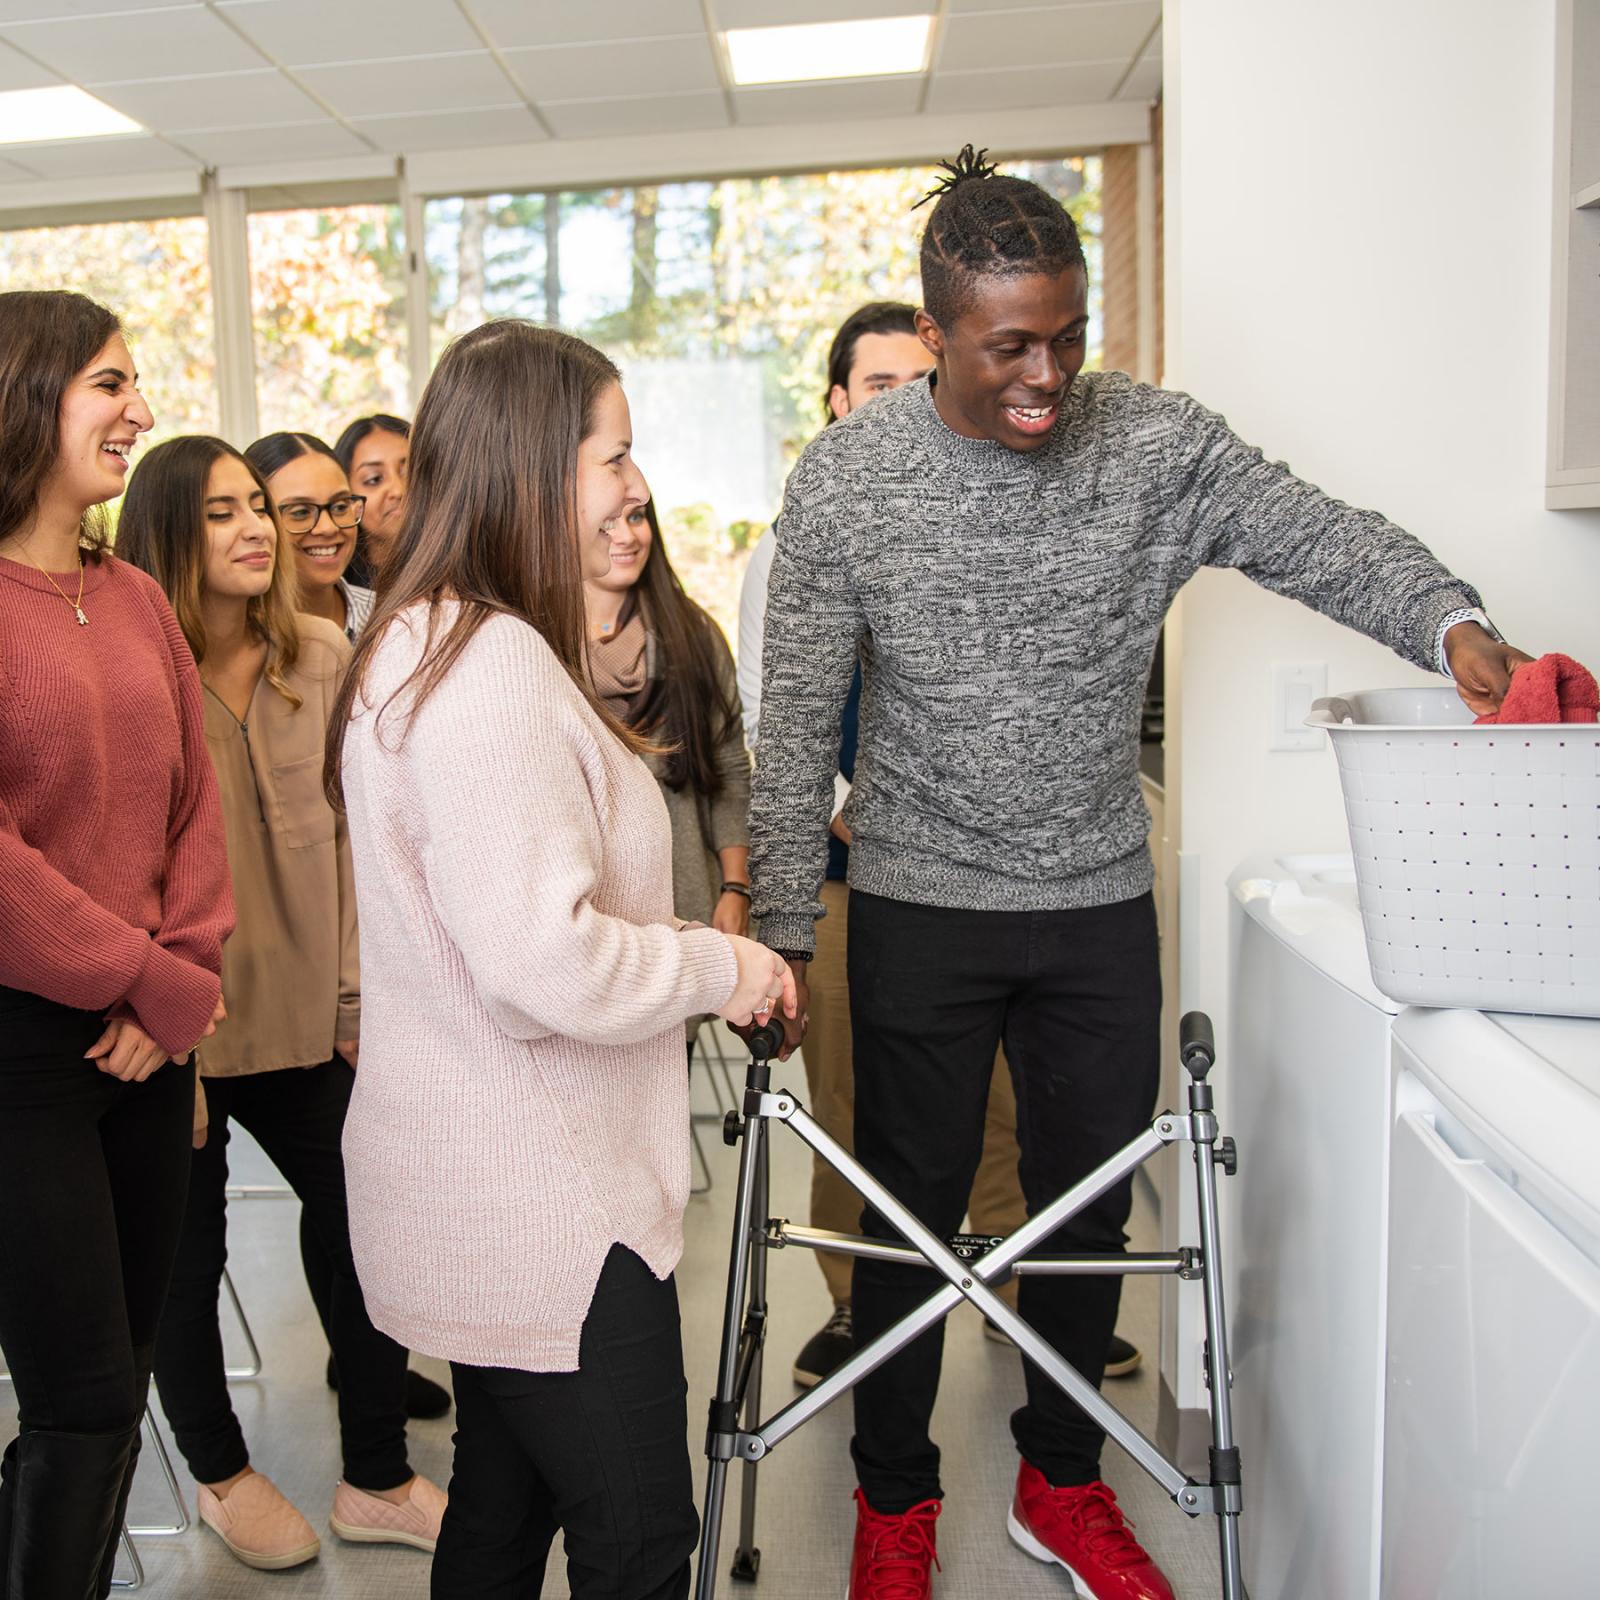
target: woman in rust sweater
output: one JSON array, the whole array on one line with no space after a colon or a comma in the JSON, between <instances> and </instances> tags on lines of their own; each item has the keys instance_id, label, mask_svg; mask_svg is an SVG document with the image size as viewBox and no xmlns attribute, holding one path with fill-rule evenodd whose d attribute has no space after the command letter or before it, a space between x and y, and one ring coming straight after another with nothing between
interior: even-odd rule
<instances>
[{"instance_id":1,"label":"woman in rust sweater","mask_svg":"<svg viewBox=\"0 0 1600 1600\"><path fill-rule=\"evenodd\" d=\"M0 1466L0 1568L12 1594L38 1600L108 1594L116 1539L134 1467L157 1330L184 1213L194 1089L189 1053L221 1017L221 947L234 922L217 788L205 747L200 685L191 653L158 585L111 555L95 508L120 494L135 442L153 424L116 317L78 294L47 292L0 294L0 1345L16 1386L20 1427Z\"/></svg>"}]
</instances>

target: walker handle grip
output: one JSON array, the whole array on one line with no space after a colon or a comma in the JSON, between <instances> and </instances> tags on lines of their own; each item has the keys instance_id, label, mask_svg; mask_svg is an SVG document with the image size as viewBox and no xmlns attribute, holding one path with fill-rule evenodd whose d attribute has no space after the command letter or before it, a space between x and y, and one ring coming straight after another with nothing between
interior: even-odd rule
<instances>
[{"instance_id":1,"label":"walker handle grip","mask_svg":"<svg viewBox=\"0 0 1600 1600\"><path fill-rule=\"evenodd\" d=\"M1191 1011L1183 1016L1180 1022L1180 1058L1184 1067L1194 1078L1203 1080L1215 1061L1216 1051L1213 1026L1209 1017L1201 1011Z\"/></svg>"},{"instance_id":2,"label":"walker handle grip","mask_svg":"<svg viewBox=\"0 0 1600 1600\"><path fill-rule=\"evenodd\" d=\"M777 1056L785 1043L785 1032L782 1019L773 1017L749 1034L746 1040L753 1060L757 1062L766 1062Z\"/></svg>"}]
</instances>

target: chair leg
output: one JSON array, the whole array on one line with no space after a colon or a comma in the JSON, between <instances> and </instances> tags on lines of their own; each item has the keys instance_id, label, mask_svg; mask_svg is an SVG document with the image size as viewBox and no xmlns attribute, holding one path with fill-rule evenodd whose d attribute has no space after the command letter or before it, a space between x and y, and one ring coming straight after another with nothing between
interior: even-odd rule
<instances>
[{"instance_id":1,"label":"chair leg","mask_svg":"<svg viewBox=\"0 0 1600 1600\"><path fill-rule=\"evenodd\" d=\"M158 1537L180 1535L188 1530L191 1524L185 1501L166 1446L152 1409L147 1405L144 1419L146 1431L154 1448L157 1461L175 1510L176 1520L168 1524L130 1526L127 1530L130 1535Z\"/></svg>"},{"instance_id":2,"label":"chair leg","mask_svg":"<svg viewBox=\"0 0 1600 1600\"><path fill-rule=\"evenodd\" d=\"M258 1378L263 1368L261 1354L230 1273L224 1268L222 1279L223 1287L229 1297L249 1351L249 1359L245 1365L225 1368L225 1376L231 1380Z\"/></svg>"},{"instance_id":3,"label":"chair leg","mask_svg":"<svg viewBox=\"0 0 1600 1600\"><path fill-rule=\"evenodd\" d=\"M131 1591L141 1589L145 1581L145 1575L139 1555L130 1535L130 1529L124 1523L120 1535L121 1548L128 1559L131 1573L125 1577L112 1577L111 1587L118 1590Z\"/></svg>"}]
</instances>

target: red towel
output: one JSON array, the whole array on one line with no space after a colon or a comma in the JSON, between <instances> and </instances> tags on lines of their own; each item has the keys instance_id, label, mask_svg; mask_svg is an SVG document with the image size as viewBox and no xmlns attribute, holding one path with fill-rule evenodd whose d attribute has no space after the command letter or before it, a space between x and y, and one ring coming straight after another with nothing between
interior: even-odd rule
<instances>
[{"instance_id":1,"label":"red towel","mask_svg":"<svg viewBox=\"0 0 1600 1600\"><path fill-rule=\"evenodd\" d=\"M1552 652L1516 670L1498 713L1477 717L1477 723L1517 724L1522 723L1596 723L1600 718L1600 693L1594 675L1567 655Z\"/></svg>"}]
</instances>

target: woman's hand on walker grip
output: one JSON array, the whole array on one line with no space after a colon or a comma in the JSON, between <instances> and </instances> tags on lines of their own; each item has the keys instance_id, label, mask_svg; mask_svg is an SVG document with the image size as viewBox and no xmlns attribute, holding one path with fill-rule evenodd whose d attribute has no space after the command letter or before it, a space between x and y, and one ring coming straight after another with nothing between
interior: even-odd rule
<instances>
[{"instance_id":1,"label":"woman's hand on walker grip","mask_svg":"<svg viewBox=\"0 0 1600 1600\"><path fill-rule=\"evenodd\" d=\"M738 969L733 994L718 1014L737 1030L763 1024L775 1013L788 1020L798 1016L799 1008L794 977L784 959L774 951L750 939L735 935L726 935L734 951Z\"/></svg>"}]
</instances>

